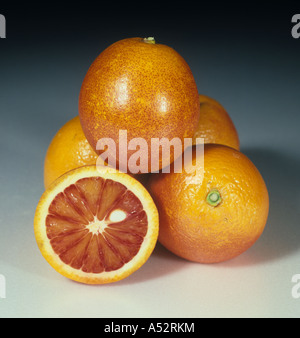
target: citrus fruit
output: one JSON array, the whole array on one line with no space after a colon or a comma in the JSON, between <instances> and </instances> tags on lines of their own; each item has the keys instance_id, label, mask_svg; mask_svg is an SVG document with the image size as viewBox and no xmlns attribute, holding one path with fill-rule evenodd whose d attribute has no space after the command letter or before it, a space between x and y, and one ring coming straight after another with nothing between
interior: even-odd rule
<instances>
[{"instance_id":1,"label":"citrus fruit","mask_svg":"<svg viewBox=\"0 0 300 338\"><path fill-rule=\"evenodd\" d=\"M196 83L190 68L184 59L174 49L162 44L157 44L153 38L129 38L117 42L102 51L90 67L83 81L79 97L79 115L84 132L90 144L97 153L101 154L104 149L97 149L98 139L111 138L116 143L116 153L112 152L110 156L115 158L117 167L123 171L125 167L131 172L128 161L138 148L129 149L126 157L120 159L119 145L120 131L125 131L128 143L137 138L145 142L147 149L140 150L145 161L139 161L139 172L144 173L160 169L163 165L167 165L173 161L174 153L165 152L160 148L158 156L152 159L151 167L151 139L168 139L179 138L182 142L182 149L184 145L183 138L192 138L198 124L200 109L199 97Z\"/></svg>"},{"instance_id":2,"label":"citrus fruit","mask_svg":"<svg viewBox=\"0 0 300 338\"><path fill-rule=\"evenodd\" d=\"M215 263L228 260L241 254L253 245L263 232L267 219L269 207L269 200L267 188L261 175L253 163L242 153L230 147L219 145L208 144L204 146L204 171L200 158L203 154L196 154L195 146L187 150L192 152L191 160L184 164L185 170L180 173L167 173L153 174L150 179L148 188L157 206L160 218L159 242L173 253L188 260L203 263Z\"/></svg>"},{"instance_id":3,"label":"citrus fruit","mask_svg":"<svg viewBox=\"0 0 300 338\"><path fill-rule=\"evenodd\" d=\"M102 284L118 281L130 275L145 263L154 249L158 234L158 215L156 207L151 197L142 184L127 174L92 166L85 166L70 171L61 176L51 184L42 196L37 206L34 221L34 228L36 240L40 250L44 257L55 270L64 276L76 281L88 284Z\"/></svg>"},{"instance_id":4,"label":"citrus fruit","mask_svg":"<svg viewBox=\"0 0 300 338\"><path fill-rule=\"evenodd\" d=\"M196 144L196 138L204 138L204 143L209 143L225 145L233 148L240 151L240 146L239 137L235 126L230 116L225 109L219 102L212 98L204 95L199 95L200 105L200 118L197 129L194 135L193 140L193 144Z\"/></svg>"},{"instance_id":5,"label":"citrus fruit","mask_svg":"<svg viewBox=\"0 0 300 338\"><path fill-rule=\"evenodd\" d=\"M83 132L78 115L76 117L67 122L56 134L49 145L44 162L44 186L46 188L57 178L68 171L84 165L91 165L96 164L97 158L98 156L89 144Z\"/></svg>"}]
</instances>

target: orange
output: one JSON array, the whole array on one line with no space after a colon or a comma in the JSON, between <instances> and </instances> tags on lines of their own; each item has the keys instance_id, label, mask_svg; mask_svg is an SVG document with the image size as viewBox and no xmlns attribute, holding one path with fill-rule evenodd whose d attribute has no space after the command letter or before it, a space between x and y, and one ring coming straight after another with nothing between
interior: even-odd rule
<instances>
[{"instance_id":1,"label":"orange","mask_svg":"<svg viewBox=\"0 0 300 338\"><path fill-rule=\"evenodd\" d=\"M147 261L155 246L158 234L158 213L152 198L142 184L127 174L94 166L85 166L70 171L58 178L43 194L37 206L34 221L34 228L36 240L41 252L50 265L58 272L64 276L79 282L89 284L100 284L118 281L125 278L137 270Z\"/></svg>"},{"instance_id":2,"label":"orange","mask_svg":"<svg viewBox=\"0 0 300 338\"><path fill-rule=\"evenodd\" d=\"M219 102L214 99L204 95L199 95L200 105L200 118L197 129L194 135L193 140L193 144L196 144L196 138L204 138L204 143L209 143L225 145L233 148L240 151L240 146L239 137L235 126L230 116L225 109Z\"/></svg>"},{"instance_id":3,"label":"orange","mask_svg":"<svg viewBox=\"0 0 300 338\"><path fill-rule=\"evenodd\" d=\"M191 160L184 164L186 170L181 173L168 173L152 174L149 183L149 190L157 206L160 218L159 242L173 253L188 260L203 263L215 263L231 259L241 254L253 245L263 232L267 219L269 207L269 201L268 192L264 180L256 167L244 154L228 146L208 144L204 146L204 171L200 160L203 160L203 153L196 156L195 147L186 151L192 151ZM190 173L193 164L197 170Z\"/></svg>"},{"instance_id":4,"label":"orange","mask_svg":"<svg viewBox=\"0 0 300 338\"><path fill-rule=\"evenodd\" d=\"M112 152L111 157L115 157L117 167L123 170L128 164L128 160L137 149L128 149L128 157L124 156L124 160L119 160L119 135L119 130L126 130L128 142L136 138L142 138L148 146L148 152L140 151L147 161L140 162L140 173L150 172L151 154L151 138L166 138L170 140L177 137L183 142L183 138L192 138L198 124L200 109L198 90L191 70L186 62L174 49L162 44L157 44L153 38L129 38L114 43L102 52L91 65L83 81L79 98L79 113L81 122L85 135L95 151L100 154L102 150L97 148L98 139L109 138L114 139L116 146L116 157ZM160 151L159 158L152 160L157 162L151 170L157 170L173 161L175 154L164 154Z\"/></svg>"},{"instance_id":5,"label":"orange","mask_svg":"<svg viewBox=\"0 0 300 338\"><path fill-rule=\"evenodd\" d=\"M49 145L44 162L44 186L46 188L57 178L68 171L81 166L96 164L98 155L97 155L89 144L83 132L78 115L76 117L67 122L56 134Z\"/></svg>"}]
</instances>

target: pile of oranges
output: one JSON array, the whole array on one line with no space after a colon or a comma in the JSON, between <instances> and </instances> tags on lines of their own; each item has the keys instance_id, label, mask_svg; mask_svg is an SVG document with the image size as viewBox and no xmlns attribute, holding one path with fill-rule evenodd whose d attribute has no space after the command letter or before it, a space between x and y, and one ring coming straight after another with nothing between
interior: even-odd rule
<instances>
[{"instance_id":1,"label":"pile of oranges","mask_svg":"<svg viewBox=\"0 0 300 338\"><path fill-rule=\"evenodd\" d=\"M103 51L91 65L83 81L79 97L79 114L63 126L54 137L49 146L44 162L44 179L45 191L37 206L34 222L36 240L43 255L50 265L63 275L76 281L89 284L100 284L118 281L128 276L141 267L151 255L158 241L174 254L187 260L202 263L216 263L232 259L250 248L261 235L267 222L269 207L268 191L261 175L256 167L240 150L238 133L229 115L222 105L212 98L199 94L194 77L187 63L173 48L158 43L152 38L130 38L116 42ZM174 152L165 153L160 150L156 161L146 152L137 146L130 146L123 154L119 136L120 130L126 131L127 140L138 139L150 146L153 139L175 139L181 141L181 154L190 154L182 172L176 172L173 167L177 159ZM115 167L97 165L99 157L104 154L114 155ZM115 145L113 151L99 147L99 140L113 140ZM129 164L134 157L138 162L139 173L131 173ZM197 144L200 139L204 140L203 152L197 152ZM191 147L186 147L184 141L187 137L192 140ZM163 170L168 165L169 171Z\"/></svg>"}]
</instances>

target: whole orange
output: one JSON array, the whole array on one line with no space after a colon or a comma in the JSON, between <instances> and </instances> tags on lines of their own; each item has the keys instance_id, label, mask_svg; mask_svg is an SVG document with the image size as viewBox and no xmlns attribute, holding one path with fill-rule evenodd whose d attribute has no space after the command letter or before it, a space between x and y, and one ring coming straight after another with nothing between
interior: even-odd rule
<instances>
[{"instance_id":1,"label":"whole orange","mask_svg":"<svg viewBox=\"0 0 300 338\"><path fill-rule=\"evenodd\" d=\"M183 58L174 49L162 44L157 44L153 38L129 38L114 43L102 52L91 65L83 81L79 97L79 113L81 122L85 135L95 151L100 154L103 150L97 148L98 139L109 138L115 142L116 148L109 155L115 158L117 166L123 170L127 167L130 157L138 150L139 146L129 149L123 160L119 161L119 130L126 130L128 143L137 138L147 145L147 150L140 148L141 156L144 160L139 162L139 168L141 173L157 170L173 161L174 156L172 151L170 155L163 153L160 148L159 159L151 166L151 139L157 139L166 138L170 140L177 137L183 142L183 138L192 138L198 124L200 109L198 90L191 69Z\"/></svg>"},{"instance_id":2,"label":"whole orange","mask_svg":"<svg viewBox=\"0 0 300 338\"><path fill-rule=\"evenodd\" d=\"M269 207L269 201L268 192L264 180L256 167L244 154L228 146L208 144L204 145L204 175L200 158L203 154L196 156L195 147L187 149L192 152L191 160L184 164L186 170L181 173L168 173L152 174L148 187L151 194L158 208L160 218L159 241L168 249L175 254L188 260L203 263L215 263L231 259L241 254L253 245L263 232L267 219ZM189 173L193 164L197 170Z\"/></svg>"},{"instance_id":3,"label":"whole orange","mask_svg":"<svg viewBox=\"0 0 300 338\"><path fill-rule=\"evenodd\" d=\"M97 155L89 144L85 136L81 127L80 121L78 115L76 117L67 122L63 127L61 127L52 140L47 151L44 162L44 184L46 189L47 187L60 176L70 170L86 165L91 165L96 164L98 155Z\"/></svg>"},{"instance_id":4,"label":"whole orange","mask_svg":"<svg viewBox=\"0 0 300 338\"><path fill-rule=\"evenodd\" d=\"M212 98L204 95L199 95L200 105L200 118L197 129L194 135L193 140L193 144L196 144L196 138L204 138L204 143L210 143L217 144L226 145L233 148L238 150L240 149L240 145L238 133L234 124L230 116L223 106L219 102Z\"/></svg>"}]
</instances>

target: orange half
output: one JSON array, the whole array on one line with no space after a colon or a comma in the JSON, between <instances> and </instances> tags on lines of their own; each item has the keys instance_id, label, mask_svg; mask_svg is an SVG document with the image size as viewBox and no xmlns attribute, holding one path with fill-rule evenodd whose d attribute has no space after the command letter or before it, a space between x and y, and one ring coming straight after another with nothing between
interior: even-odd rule
<instances>
[{"instance_id":1,"label":"orange half","mask_svg":"<svg viewBox=\"0 0 300 338\"><path fill-rule=\"evenodd\" d=\"M158 213L155 205L150 195L140 182L128 175L114 170L92 166L86 166L68 172L59 178L45 191L40 200L37 207L34 220L34 228L36 240L41 252L50 265L61 274L73 280L88 284L103 284L117 281L125 278L141 267L151 255L157 241L158 233Z\"/></svg>"}]
</instances>

